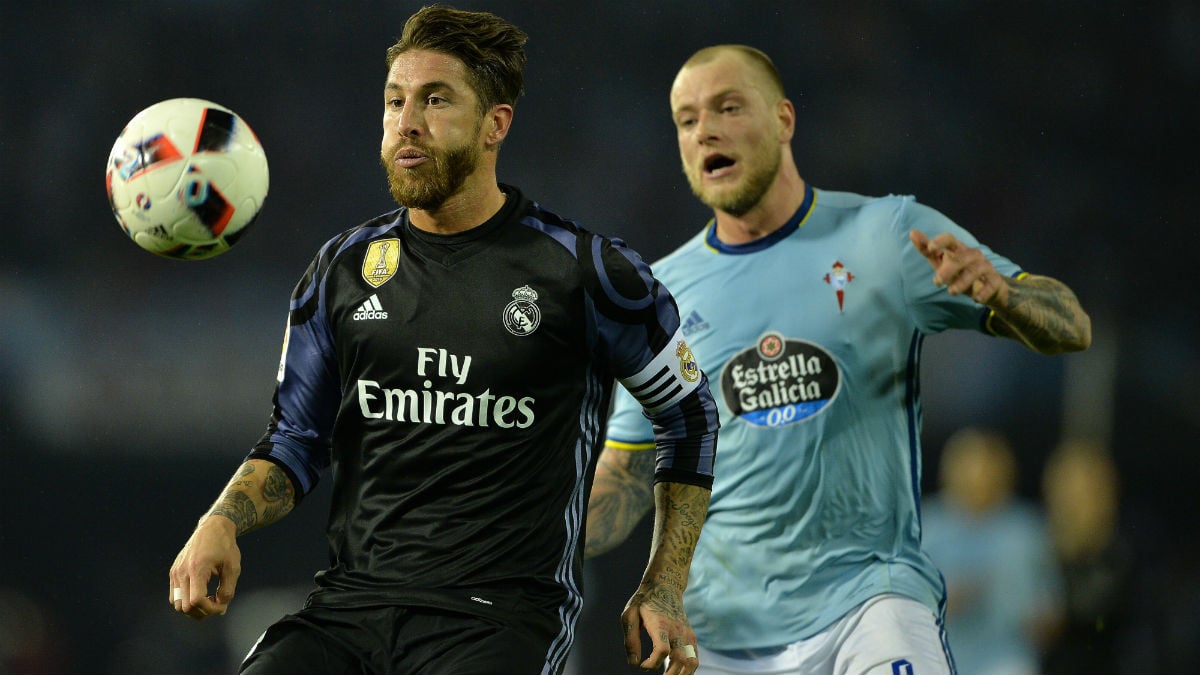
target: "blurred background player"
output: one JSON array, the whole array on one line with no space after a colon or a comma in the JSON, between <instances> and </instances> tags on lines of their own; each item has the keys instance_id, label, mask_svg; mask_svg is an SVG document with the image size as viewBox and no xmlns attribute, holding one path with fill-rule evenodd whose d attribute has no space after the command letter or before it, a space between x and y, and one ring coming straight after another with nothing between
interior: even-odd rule
<instances>
[{"instance_id":1,"label":"blurred background player","mask_svg":"<svg viewBox=\"0 0 1200 675\"><path fill-rule=\"evenodd\" d=\"M653 644L643 667L659 667L670 655L670 675L689 675L696 666L695 637L683 612L682 595L708 501L718 420L706 380L683 345L675 303L635 252L552 214L496 178L496 161L523 86L526 35L510 22L488 13L427 6L407 20L401 40L388 50L381 155L398 208L336 236L323 247L294 290L271 420L266 433L197 527L170 568L169 598L176 610L197 619L226 612L242 568L236 536L286 516L331 465L333 495L327 530L329 561L303 608L269 626L240 667L243 674L278 675L361 673L549 674L562 672L582 605L582 534L587 483L594 466L615 379L634 389L655 423L659 451L655 490L659 518L645 575L622 616L626 651L640 653L643 628ZM207 590L212 575L220 581L213 595Z\"/></svg>"},{"instance_id":2,"label":"blurred background player","mask_svg":"<svg viewBox=\"0 0 1200 675\"><path fill-rule=\"evenodd\" d=\"M1118 675L1152 671L1152 664L1136 658L1147 650L1136 644L1130 630L1144 628L1160 608L1145 613L1136 606L1140 594L1133 589L1136 579L1132 540L1120 521L1119 476L1114 460L1101 443L1084 440L1071 440L1061 443L1049 457L1043 473L1043 492L1054 549L1065 583L1064 621L1045 662L1046 675Z\"/></svg>"},{"instance_id":3,"label":"blurred background player","mask_svg":"<svg viewBox=\"0 0 1200 675\"><path fill-rule=\"evenodd\" d=\"M948 636L959 674L966 675L1038 675L1045 649L1054 638L1062 610L1062 584L1043 514L1038 505L1016 496L1017 463L1008 440L995 431L970 428L955 433L945 444L940 461L940 490L922 501L922 544L942 573L946 581Z\"/></svg>"},{"instance_id":4,"label":"blurred background player","mask_svg":"<svg viewBox=\"0 0 1200 675\"><path fill-rule=\"evenodd\" d=\"M720 466L685 601L701 647L700 673L856 674L867 673L951 673L942 625L945 591L937 569L920 547L921 404L917 379L924 336L957 327L1010 338L1041 354L1083 350L1091 343L1090 320L1069 288L1052 278L1026 274L945 216L907 196L872 197L816 189L800 177L791 149L797 114L769 57L752 47L725 45L702 49L685 62L671 87L670 102L683 168L693 191L716 214L706 228L652 267L678 301L690 347L711 376L722 421ZM587 551L592 556L618 545L650 507L650 477L655 464L651 428L632 399L618 398L589 504Z\"/></svg>"}]
</instances>

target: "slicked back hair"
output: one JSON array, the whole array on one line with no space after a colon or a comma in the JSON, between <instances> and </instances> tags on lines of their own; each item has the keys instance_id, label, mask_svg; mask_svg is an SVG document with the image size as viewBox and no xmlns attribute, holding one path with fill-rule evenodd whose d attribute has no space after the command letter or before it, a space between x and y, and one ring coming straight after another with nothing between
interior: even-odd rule
<instances>
[{"instance_id":1,"label":"slicked back hair","mask_svg":"<svg viewBox=\"0 0 1200 675\"><path fill-rule=\"evenodd\" d=\"M527 58L523 48L528 38L527 34L510 22L491 13L468 11L433 5L421 8L406 21L401 38L386 51L386 60L389 71L397 56L411 50L427 50L452 56L463 62L469 74L469 81L479 100L481 115L500 103L514 105L523 91L523 77Z\"/></svg>"}]
</instances>

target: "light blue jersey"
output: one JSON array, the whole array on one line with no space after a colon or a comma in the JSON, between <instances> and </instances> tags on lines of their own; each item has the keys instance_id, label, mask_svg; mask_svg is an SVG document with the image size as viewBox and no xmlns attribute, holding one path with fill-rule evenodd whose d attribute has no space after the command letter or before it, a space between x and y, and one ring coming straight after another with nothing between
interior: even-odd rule
<instances>
[{"instance_id":1,"label":"light blue jersey","mask_svg":"<svg viewBox=\"0 0 1200 675\"><path fill-rule=\"evenodd\" d=\"M923 602L939 615L945 588L936 567L920 549L919 497L921 472L919 362L923 337L954 327L987 331L987 310L966 296L952 296L932 283L933 269L909 241L909 231L917 228L930 237L949 231L965 245L979 247L974 237L941 214L907 197L872 198L809 188L801 208L785 226L768 237L735 247L717 241L714 224L651 267L679 304L683 334L711 383L721 416L720 447L708 516L696 551L685 601L690 620L705 648L721 650L780 646L813 636L871 596L895 592ZM609 444L632 451L653 448L653 431L636 401L621 391L608 430ZM1000 274L1018 275L1015 264L981 247Z\"/></svg>"}]
</instances>

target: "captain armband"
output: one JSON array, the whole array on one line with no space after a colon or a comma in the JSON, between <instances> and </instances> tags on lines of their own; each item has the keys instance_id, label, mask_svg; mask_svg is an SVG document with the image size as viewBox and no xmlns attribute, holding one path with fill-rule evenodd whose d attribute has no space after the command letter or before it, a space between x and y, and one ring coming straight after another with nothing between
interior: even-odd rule
<instances>
[{"instance_id":1,"label":"captain armband","mask_svg":"<svg viewBox=\"0 0 1200 675\"><path fill-rule=\"evenodd\" d=\"M699 386L702 373L680 330L677 330L666 347L650 362L638 372L619 381L639 402L648 413L653 414L675 405Z\"/></svg>"}]
</instances>

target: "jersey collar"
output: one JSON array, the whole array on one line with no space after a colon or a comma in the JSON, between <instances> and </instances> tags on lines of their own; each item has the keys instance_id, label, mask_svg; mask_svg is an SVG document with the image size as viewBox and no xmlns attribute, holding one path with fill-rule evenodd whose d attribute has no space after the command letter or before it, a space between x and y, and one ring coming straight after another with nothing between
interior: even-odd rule
<instances>
[{"instance_id":1,"label":"jersey collar","mask_svg":"<svg viewBox=\"0 0 1200 675\"><path fill-rule=\"evenodd\" d=\"M705 238L708 247L720 253L731 254L745 254L752 253L767 249L797 231L809 214L815 202L815 189L806 182L804 199L798 209L783 226L766 236L743 244L729 244L719 241L716 232L716 218L709 221Z\"/></svg>"}]
</instances>

